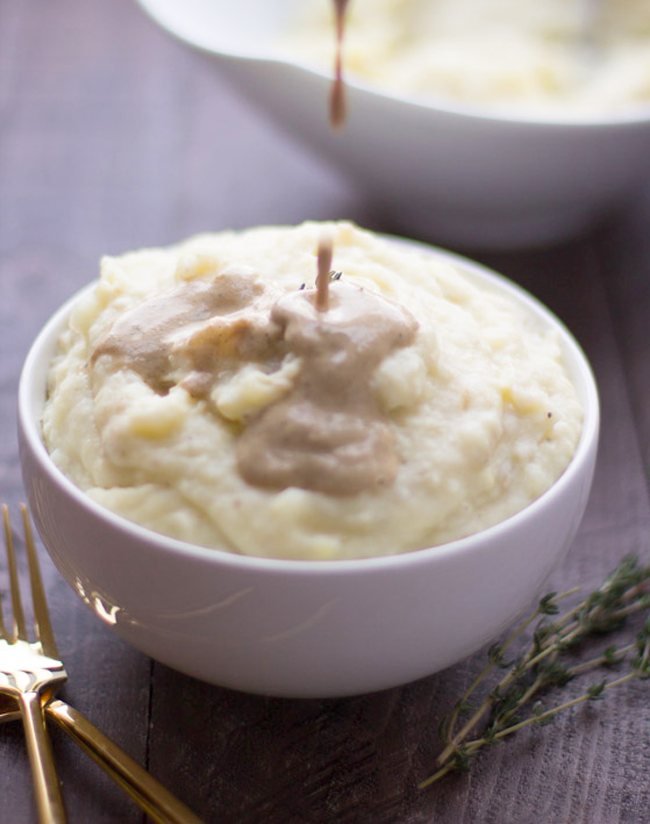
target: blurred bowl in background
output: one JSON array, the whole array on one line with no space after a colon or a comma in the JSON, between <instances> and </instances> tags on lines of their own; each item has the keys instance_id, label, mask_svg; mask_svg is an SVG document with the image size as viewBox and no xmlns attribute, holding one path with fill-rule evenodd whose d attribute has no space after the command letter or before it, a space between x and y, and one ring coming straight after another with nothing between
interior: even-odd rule
<instances>
[{"instance_id":1,"label":"blurred bowl in background","mask_svg":"<svg viewBox=\"0 0 650 824\"><path fill-rule=\"evenodd\" d=\"M491 114L479 106L428 103L382 93L353 80L348 83L349 120L343 130L334 134L326 122L331 78L323 71L289 60L279 52L278 41L301 0L184 0L138 0L143 9L162 27L186 43L210 54L233 83L294 135L353 176L376 205L402 232L449 245L489 248L506 248L556 241L578 233L617 208L639 191L650 179L650 104L621 113L573 120Z\"/></svg>"}]
</instances>

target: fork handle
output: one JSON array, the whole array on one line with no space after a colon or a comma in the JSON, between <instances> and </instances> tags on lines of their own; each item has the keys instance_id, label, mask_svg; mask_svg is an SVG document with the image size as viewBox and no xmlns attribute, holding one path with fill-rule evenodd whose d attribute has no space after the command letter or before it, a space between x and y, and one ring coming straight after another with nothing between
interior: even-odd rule
<instances>
[{"instance_id":1,"label":"fork handle","mask_svg":"<svg viewBox=\"0 0 650 824\"><path fill-rule=\"evenodd\" d=\"M45 724L40 695L35 692L26 692L18 694L32 776L38 819L41 824L66 824L66 815L50 743Z\"/></svg>"},{"instance_id":2,"label":"fork handle","mask_svg":"<svg viewBox=\"0 0 650 824\"><path fill-rule=\"evenodd\" d=\"M114 742L99 730L79 712L58 698L46 704L46 714L59 726L106 771L108 775L132 797L148 814L157 824L202 824L201 820Z\"/></svg>"}]
</instances>

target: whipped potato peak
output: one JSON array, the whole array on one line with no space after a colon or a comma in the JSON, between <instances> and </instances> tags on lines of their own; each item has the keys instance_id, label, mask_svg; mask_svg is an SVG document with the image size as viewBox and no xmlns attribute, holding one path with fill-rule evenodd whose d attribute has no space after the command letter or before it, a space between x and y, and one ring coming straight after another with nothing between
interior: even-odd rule
<instances>
[{"instance_id":1,"label":"whipped potato peak","mask_svg":"<svg viewBox=\"0 0 650 824\"><path fill-rule=\"evenodd\" d=\"M570 118L592 117L650 104L650 4L645 0L548 0L536 3L518 0L352 0L346 11L344 68L349 81L355 79L390 93L439 102L468 104L513 114ZM331 0L312 0L296 5L295 18L288 23L279 47L289 57L329 72L334 56L336 22Z\"/></svg>"},{"instance_id":2,"label":"whipped potato peak","mask_svg":"<svg viewBox=\"0 0 650 824\"><path fill-rule=\"evenodd\" d=\"M569 464L581 433L582 411L564 364L558 333L520 301L466 270L459 262L340 223L254 229L199 236L165 249L148 249L102 260L100 280L76 301L51 366L43 422L44 439L54 462L96 502L147 528L196 544L249 555L316 560L358 558L398 553L433 546L478 531L518 512L552 485ZM324 231L332 236L336 273L332 272ZM318 307L317 271L324 283L325 304Z\"/></svg>"}]
</instances>

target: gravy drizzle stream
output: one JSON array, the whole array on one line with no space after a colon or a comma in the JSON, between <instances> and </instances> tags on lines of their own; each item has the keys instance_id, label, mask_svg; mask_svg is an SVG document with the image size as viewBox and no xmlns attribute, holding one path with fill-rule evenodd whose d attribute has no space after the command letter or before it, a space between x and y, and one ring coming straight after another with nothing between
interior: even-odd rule
<instances>
[{"instance_id":1,"label":"gravy drizzle stream","mask_svg":"<svg viewBox=\"0 0 650 824\"><path fill-rule=\"evenodd\" d=\"M335 9L336 43L335 74L330 95L330 104L329 109L331 126L335 129L341 128L345 123L347 111L345 88L343 77L343 62L342 55L345 24L345 15L349 0L333 0Z\"/></svg>"}]
</instances>

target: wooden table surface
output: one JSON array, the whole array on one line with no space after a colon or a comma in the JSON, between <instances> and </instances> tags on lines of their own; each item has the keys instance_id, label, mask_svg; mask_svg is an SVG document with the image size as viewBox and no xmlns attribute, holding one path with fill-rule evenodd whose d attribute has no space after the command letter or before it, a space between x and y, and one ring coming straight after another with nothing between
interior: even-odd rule
<instances>
[{"instance_id":1,"label":"wooden table surface","mask_svg":"<svg viewBox=\"0 0 650 824\"><path fill-rule=\"evenodd\" d=\"M209 61L167 37L129 0L0 1L0 498L14 507L23 497L15 430L15 401L19 372L28 347L43 322L65 298L95 276L100 255L175 241L198 231L345 216L373 229L395 230L351 182L276 127L235 92ZM562 715L552 727L525 732L480 757L469 775L454 775L426 792L415 787L434 767L439 719L482 662L484 653L427 679L382 693L339 700L305 701L269 699L231 692L181 675L129 648L80 603L39 545L55 631L70 677L63 694L208 822L392 822L586 824L650 821L650 683L633 682L611 693L600 705ZM536 251L473 255L522 283L563 318L586 349L601 388L603 421L599 463L589 507L577 539L548 588L577 583L596 584L627 552L647 553L650 533L650 189L612 222L573 242ZM65 735L53 729L54 748L70 822L141 822L144 816ZM36 821L20 723L0 727L0 823L19 824ZM6 593L5 563L0 560L0 583Z\"/></svg>"}]
</instances>

